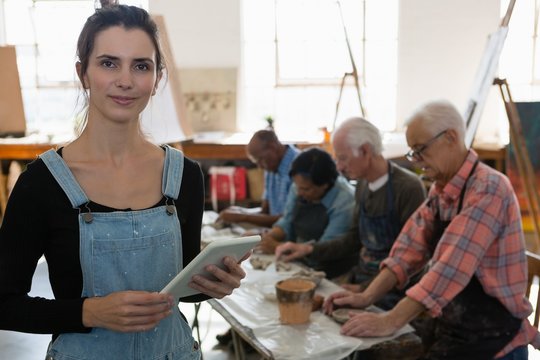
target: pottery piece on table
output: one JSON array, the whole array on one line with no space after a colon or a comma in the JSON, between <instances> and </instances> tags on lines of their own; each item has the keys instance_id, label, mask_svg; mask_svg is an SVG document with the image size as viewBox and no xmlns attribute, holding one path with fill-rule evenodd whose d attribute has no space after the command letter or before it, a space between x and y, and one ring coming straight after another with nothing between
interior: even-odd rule
<instances>
[{"instance_id":1,"label":"pottery piece on table","mask_svg":"<svg viewBox=\"0 0 540 360\"><path fill-rule=\"evenodd\" d=\"M333 319L339 323L344 323L348 321L350 317L349 314L352 313L360 313L365 312L367 311L362 309L346 308L339 308L341 309L334 310L331 315L332 315Z\"/></svg>"}]
</instances>

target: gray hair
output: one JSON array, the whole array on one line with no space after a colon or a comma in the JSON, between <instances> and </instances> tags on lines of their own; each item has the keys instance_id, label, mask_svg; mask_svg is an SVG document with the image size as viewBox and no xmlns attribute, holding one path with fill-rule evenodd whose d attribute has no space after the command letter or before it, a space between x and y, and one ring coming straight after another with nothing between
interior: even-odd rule
<instances>
[{"instance_id":1,"label":"gray hair","mask_svg":"<svg viewBox=\"0 0 540 360\"><path fill-rule=\"evenodd\" d=\"M412 122L418 120L423 120L422 124L430 134L435 135L445 130L452 129L456 131L460 139L464 139L465 133L465 126L464 121L461 115L453 104L446 100L434 100L426 103L413 112L406 121L404 125L408 125Z\"/></svg>"},{"instance_id":2,"label":"gray hair","mask_svg":"<svg viewBox=\"0 0 540 360\"><path fill-rule=\"evenodd\" d=\"M347 144L351 149L355 157L358 156L358 148L365 144L369 144L374 155L381 155L383 150L382 139L380 131L371 123L365 119L358 117L354 117L346 120L333 132L332 141L334 141L335 135L338 133L345 132L345 137Z\"/></svg>"}]
</instances>

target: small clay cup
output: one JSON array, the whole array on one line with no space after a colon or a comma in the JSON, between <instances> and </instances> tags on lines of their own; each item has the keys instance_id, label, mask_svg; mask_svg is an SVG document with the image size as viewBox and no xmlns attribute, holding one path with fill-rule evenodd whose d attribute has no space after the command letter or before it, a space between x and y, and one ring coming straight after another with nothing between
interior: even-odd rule
<instances>
[{"instance_id":1,"label":"small clay cup","mask_svg":"<svg viewBox=\"0 0 540 360\"><path fill-rule=\"evenodd\" d=\"M276 294L280 315L280 320L282 324L300 324L308 322L309 320L312 309L312 301L316 286L314 282L309 280L298 278L291 278L280 281L276 284Z\"/></svg>"}]
</instances>

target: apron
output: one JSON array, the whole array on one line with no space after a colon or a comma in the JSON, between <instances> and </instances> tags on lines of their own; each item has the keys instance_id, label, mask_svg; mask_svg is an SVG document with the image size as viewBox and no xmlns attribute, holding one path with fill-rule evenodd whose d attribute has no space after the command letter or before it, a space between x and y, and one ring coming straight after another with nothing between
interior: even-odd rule
<instances>
[{"instance_id":1,"label":"apron","mask_svg":"<svg viewBox=\"0 0 540 360\"><path fill-rule=\"evenodd\" d=\"M296 238L296 242L301 243L313 240L318 240L323 234L328 224L329 220L326 207L321 203L317 203L307 202L299 198L298 197L293 212L293 218L292 225L295 238Z\"/></svg>"},{"instance_id":2,"label":"apron","mask_svg":"<svg viewBox=\"0 0 540 360\"><path fill-rule=\"evenodd\" d=\"M79 209L80 260L83 277L83 288L81 297L102 297L114 292L128 290L139 290L158 292L183 268L181 230L173 200L178 198L182 176L184 159L182 153L167 146L162 183L162 192L166 199L166 205L144 210L101 213L92 212L88 206L89 200L62 158L53 150L44 153L41 158L68 197L73 207ZM90 333L62 333L51 343L47 352L47 360L116 360L120 359L141 360L177 360L200 359L199 345L193 339L190 327L181 315L178 306L173 306L173 313L148 332L122 333L100 328L93 328Z\"/></svg>"},{"instance_id":3,"label":"apron","mask_svg":"<svg viewBox=\"0 0 540 360\"><path fill-rule=\"evenodd\" d=\"M495 298L485 293L475 274L467 285L448 305L443 308L441 317L434 320L434 338L427 340L428 350L425 359L472 359L476 360L491 359L515 337L519 330L522 321L516 318ZM433 234L429 245L432 254L450 221L442 221L438 212L435 217ZM467 180L461 192L457 213L458 215L461 210L467 184ZM479 161L477 161L470 172L469 177L473 174Z\"/></svg>"},{"instance_id":4,"label":"apron","mask_svg":"<svg viewBox=\"0 0 540 360\"><path fill-rule=\"evenodd\" d=\"M373 216L368 215L365 206L368 193L368 187L366 186L362 194L359 208L358 229L358 236L362 245L358 265L353 269L351 282L367 286L379 272L379 263L387 257L393 244L401 229L400 225L399 218L394 207L394 196L392 184L392 177L391 166L389 163L388 175L388 179L385 186L386 192L386 211L383 215ZM386 294L384 298L377 302L376 305L384 309L391 309L404 295L404 290L399 290L395 289Z\"/></svg>"},{"instance_id":5,"label":"apron","mask_svg":"<svg viewBox=\"0 0 540 360\"><path fill-rule=\"evenodd\" d=\"M326 207L321 203L310 203L298 198L295 205L292 218L293 239L300 244L311 240L318 241L324 233L329 223L329 218ZM309 258L309 256L303 258L301 261L308 266L318 271L324 271L327 278L332 279L345 273L351 269L357 262L357 256L351 253L351 256L337 259L320 261L315 261Z\"/></svg>"},{"instance_id":6,"label":"apron","mask_svg":"<svg viewBox=\"0 0 540 360\"><path fill-rule=\"evenodd\" d=\"M303 243L312 240L318 241L323 234L329 222L329 219L326 207L321 203L306 202L298 196L293 212L292 221L293 239L298 243ZM314 268L317 270L322 270L318 263L304 257L303 262L310 267Z\"/></svg>"}]
</instances>

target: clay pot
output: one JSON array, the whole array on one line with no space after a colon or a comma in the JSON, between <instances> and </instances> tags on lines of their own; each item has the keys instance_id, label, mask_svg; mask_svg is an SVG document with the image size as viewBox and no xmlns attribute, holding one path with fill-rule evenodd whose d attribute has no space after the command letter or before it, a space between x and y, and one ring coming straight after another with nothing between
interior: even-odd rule
<instances>
[{"instance_id":1,"label":"clay pot","mask_svg":"<svg viewBox=\"0 0 540 360\"><path fill-rule=\"evenodd\" d=\"M314 295L316 284L312 281L304 279L295 278L291 278L277 282L276 285L276 295L278 302L281 324L300 324L308 322L312 308L312 300Z\"/></svg>"}]
</instances>

